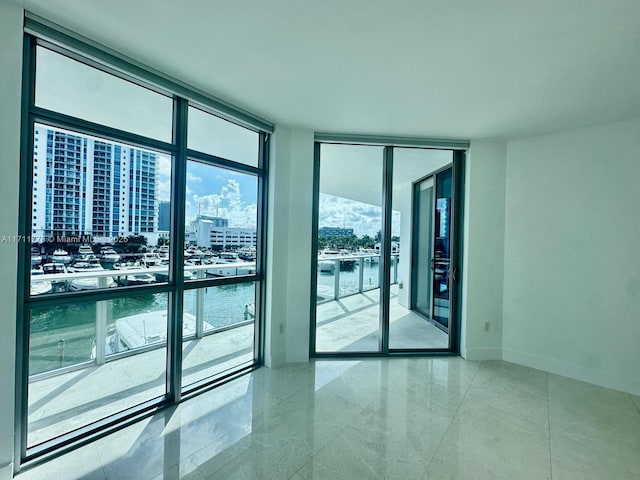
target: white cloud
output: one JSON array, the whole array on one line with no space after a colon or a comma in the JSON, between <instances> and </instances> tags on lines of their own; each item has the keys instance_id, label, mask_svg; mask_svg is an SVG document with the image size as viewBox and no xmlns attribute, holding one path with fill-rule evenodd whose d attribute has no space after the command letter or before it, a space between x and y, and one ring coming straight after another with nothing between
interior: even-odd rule
<instances>
[{"instance_id":1,"label":"white cloud","mask_svg":"<svg viewBox=\"0 0 640 480\"><path fill-rule=\"evenodd\" d=\"M382 230L382 209L378 206L355 201L348 199L331 195L320 193L319 210L319 227L329 227L352 228L357 236L367 235L374 237L378 232ZM392 221L392 230L394 234L400 231L400 213L393 210Z\"/></svg>"},{"instance_id":2,"label":"white cloud","mask_svg":"<svg viewBox=\"0 0 640 480\"><path fill-rule=\"evenodd\" d=\"M188 221L194 220L197 214L227 218L231 227L256 228L257 205L254 203L248 204L243 202L239 184L237 180L233 179L227 179L227 183L221 188L219 193L204 195L192 194L188 195L187 204L187 217Z\"/></svg>"}]
</instances>

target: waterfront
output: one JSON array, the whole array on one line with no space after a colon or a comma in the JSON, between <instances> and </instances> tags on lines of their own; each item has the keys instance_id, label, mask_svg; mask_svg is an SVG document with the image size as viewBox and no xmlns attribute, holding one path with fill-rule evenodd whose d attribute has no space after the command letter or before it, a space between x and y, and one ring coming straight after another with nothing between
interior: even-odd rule
<instances>
[{"instance_id":1,"label":"waterfront","mask_svg":"<svg viewBox=\"0 0 640 480\"><path fill-rule=\"evenodd\" d=\"M32 310L30 326L30 375L32 375L91 360L93 344L96 334L96 302L75 302L69 304ZM204 288L204 321L209 330L231 325L245 320L245 309L247 305L255 304L255 284L250 282ZM119 298L107 301L107 335L113 333L116 321L129 316L149 312L156 312L160 315L167 314L167 294L144 294L128 297ZM197 290L189 290L184 292L184 312L196 315Z\"/></svg>"},{"instance_id":2,"label":"waterfront","mask_svg":"<svg viewBox=\"0 0 640 480\"><path fill-rule=\"evenodd\" d=\"M96 316L97 304L93 302L75 302L63 305L32 309L30 328L30 375L37 374L91 360L96 332ZM205 332L245 321L247 319L246 310L255 308L255 283L250 282L202 288L204 299L203 309ZM143 294L119 298L107 301L107 336L114 333L116 320L143 313L154 312L166 316L168 307L167 294ZM353 267L339 271L340 298L358 293L360 278L360 264L356 261ZM378 262L362 261L363 291L378 289L380 266ZM335 283L335 272L318 272L318 301L333 299ZM195 316L197 312L197 299L198 289L184 291L184 311Z\"/></svg>"}]
</instances>

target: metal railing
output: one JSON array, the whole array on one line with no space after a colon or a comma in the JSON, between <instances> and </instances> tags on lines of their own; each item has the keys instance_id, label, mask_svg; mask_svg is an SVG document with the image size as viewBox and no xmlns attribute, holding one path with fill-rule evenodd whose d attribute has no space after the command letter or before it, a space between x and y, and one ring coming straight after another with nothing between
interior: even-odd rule
<instances>
[{"instance_id":1,"label":"metal railing","mask_svg":"<svg viewBox=\"0 0 640 480\"><path fill-rule=\"evenodd\" d=\"M319 304L362 293L366 291L364 280L364 267L366 262L378 264L378 284L377 289L381 283L381 263L379 254L357 254L327 255L318 255L318 272L332 273L334 275L333 284L333 295L328 298L317 295L317 303ZM354 262L354 269L357 268L358 272L358 277L357 288L353 291L345 293L341 293L340 283L341 277L342 264L348 262ZM397 284L398 280L398 274L399 254L391 254L391 284ZM321 269L321 264L332 265L331 271Z\"/></svg>"},{"instance_id":2,"label":"metal railing","mask_svg":"<svg viewBox=\"0 0 640 480\"><path fill-rule=\"evenodd\" d=\"M125 351L107 354L107 345L108 337L107 326L109 318L109 300L96 301L95 332L95 352L92 358L63 367L64 359L65 339L61 338L57 342L57 350L56 354L60 367L30 375L29 382L40 380L94 365L101 365L107 362L161 348L166 345L166 340ZM97 279L96 289L109 289L108 281L110 277L116 280L123 277L147 274L156 275L160 274L168 279L168 265L162 265L145 268L126 268L111 270L104 270L47 274L32 276L32 283L45 282L70 283L74 280L81 279ZM184 341L226 331L250 324L254 321L255 311L251 311L246 304L242 321L216 328L205 329L205 288L196 288L196 297L195 334L184 337ZM184 270L195 274L196 279L206 278L207 274L215 276L236 276L249 275L255 273L255 262L236 262L200 265L185 265ZM165 280L152 283L162 283L167 281Z\"/></svg>"}]
</instances>

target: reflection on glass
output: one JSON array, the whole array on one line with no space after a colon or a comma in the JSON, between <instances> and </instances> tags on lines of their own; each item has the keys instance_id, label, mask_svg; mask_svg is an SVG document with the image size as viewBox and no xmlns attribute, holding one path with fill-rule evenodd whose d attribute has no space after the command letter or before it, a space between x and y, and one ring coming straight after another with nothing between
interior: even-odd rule
<instances>
[{"instance_id":1,"label":"reflection on glass","mask_svg":"<svg viewBox=\"0 0 640 480\"><path fill-rule=\"evenodd\" d=\"M234 172L226 169L193 161L187 161L187 188L185 234L186 246L184 254L185 260L185 280L202 278L231 277L256 274L257 222L257 176Z\"/></svg>"},{"instance_id":2,"label":"reflection on glass","mask_svg":"<svg viewBox=\"0 0 640 480\"><path fill-rule=\"evenodd\" d=\"M389 349L413 349L448 348L448 335L433 324L432 303L434 242L433 227L435 206L434 173L452 163L452 151L410 148L394 148L392 208L393 212L392 233L393 239L391 265L391 287L389 321Z\"/></svg>"},{"instance_id":3,"label":"reflection on glass","mask_svg":"<svg viewBox=\"0 0 640 480\"><path fill-rule=\"evenodd\" d=\"M41 107L111 127L168 142L172 140L172 117L173 100L168 97L104 72L42 47L36 47L36 78L35 105Z\"/></svg>"},{"instance_id":4,"label":"reflection on glass","mask_svg":"<svg viewBox=\"0 0 640 480\"><path fill-rule=\"evenodd\" d=\"M449 285L450 251L451 203L452 181L452 172L450 168L436 175L435 179L436 185L436 203L434 227L434 274L433 289L434 304L433 311L435 320L445 327L449 326L449 306L450 294Z\"/></svg>"},{"instance_id":5,"label":"reflection on glass","mask_svg":"<svg viewBox=\"0 0 640 480\"><path fill-rule=\"evenodd\" d=\"M316 352L355 351L378 351L380 347L379 316L380 242L382 227L382 183L383 147L322 144L320 159L320 188L318 220L318 259L316 325Z\"/></svg>"},{"instance_id":6,"label":"reflection on glass","mask_svg":"<svg viewBox=\"0 0 640 480\"><path fill-rule=\"evenodd\" d=\"M254 359L254 335L256 304L256 284L252 282L227 285L187 290L184 294L183 343L183 385L188 385L215 375Z\"/></svg>"},{"instance_id":7,"label":"reflection on glass","mask_svg":"<svg viewBox=\"0 0 640 480\"><path fill-rule=\"evenodd\" d=\"M255 132L193 107L188 108L188 148L233 161L256 167L258 166L259 140L259 135Z\"/></svg>"},{"instance_id":8,"label":"reflection on glass","mask_svg":"<svg viewBox=\"0 0 640 480\"><path fill-rule=\"evenodd\" d=\"M70 291L82 291L132 285L143 285L167 280L168 260L171 160L167 155L41 124L35 124L34 137L31 256L30 260L31 296Z\"/></svg>"},{"instance_id":9,"label":"reflection on glass","mask_svg":"<svg viewBox=\"0 0 640 480\"><path fill-rule=\"evenodd\" d=\"M94 302L81 302L62 305L33 308L30 313L28 411L28 442L30 446L123 410L166 393L165 378L167 327L167 294L145 295Z\"/></svg>"}]
</instances>

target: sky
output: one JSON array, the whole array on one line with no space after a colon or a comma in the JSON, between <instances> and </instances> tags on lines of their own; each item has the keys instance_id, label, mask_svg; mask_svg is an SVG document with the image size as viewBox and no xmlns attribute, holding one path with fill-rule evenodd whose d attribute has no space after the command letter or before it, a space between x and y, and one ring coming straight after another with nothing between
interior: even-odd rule
<instances>
[{"instance_id":1,"label":"sky","mask_svg":"<svg viewBox=\"0 0 640 480\"><path fill-rule=\"evenodd\" d=\"M187 224L195 219L198 214L212 216L216 216L228 219L230 227L256 228L257 214L257 177L199 163L190 160L187 165L186 218ZM170 199L171 162L169 157L161 156L158 163L159 169L159 201L165 201Z\"/></svg>"},{"instance_id":2,"label":"sky","mask_svg":"<svg viewBox=\"0 0 640 480\"><path fill-rule=\"evenodd\" d=\"M353 228L355 235L359 237L366 235L374 238L378 232L382 230L382 212L380 207L369 204L327 194L321 192L319 202L319 227L328 227ZM399 211L393 211L392 222L392 234L399 236L401 216Z\"/></svg>"}]
</instances>

